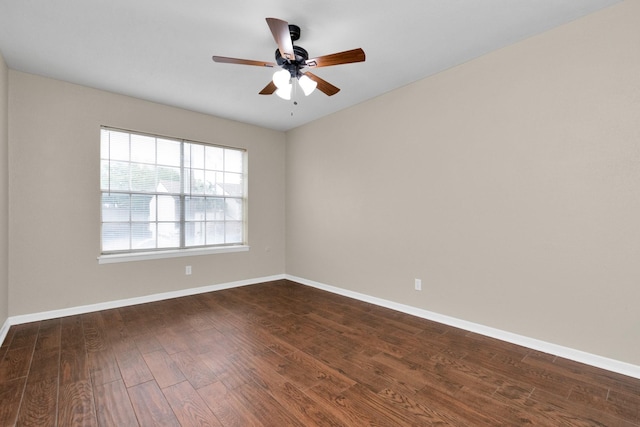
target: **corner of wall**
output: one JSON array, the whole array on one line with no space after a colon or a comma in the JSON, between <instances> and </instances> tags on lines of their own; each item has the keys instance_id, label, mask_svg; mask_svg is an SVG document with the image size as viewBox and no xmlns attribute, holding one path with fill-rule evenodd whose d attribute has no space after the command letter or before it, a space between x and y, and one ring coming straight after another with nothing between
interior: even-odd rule
<instances>
[{"instance_id":1,"label":"corner of wall","mask_svg":"<svg viewBox=\"0 0 640 427\"><path fill-rule=\"evenodd\" d=\"M8 68L0 51L0 324L5 324L0 331L0 343L3 341L8 329L7 322L9 309L8 304L8 216L9 208L8 167Z\"/></svg>"}]
</instances>

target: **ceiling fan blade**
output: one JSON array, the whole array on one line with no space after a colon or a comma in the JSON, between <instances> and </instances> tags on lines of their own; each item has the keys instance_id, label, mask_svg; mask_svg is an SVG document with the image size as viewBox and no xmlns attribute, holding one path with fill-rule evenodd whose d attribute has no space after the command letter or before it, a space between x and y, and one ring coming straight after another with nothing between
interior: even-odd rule
<instances>
[{"instance_id":1,"label":"ceiling fan blade","mask_svg":"<svg viewBox=\"0 0 640 427\"><path fill-rule=\"evenodd\" d=\"M321 78L309 72L303 74L309 77L309 78L317 83L317 89L321 91L327 95L327 96L331 96L339 92L341 90L335 86Z\"/></svg>"},{"instance_id":2,"label":"ceiling fan blade","mask_svg":"<svg viewBox=\"0 0 640 427\"><path fill-rule=\"evenodd\" d=\"M277 86L272 82L274 81L270 81L268 85L259 92L260 95L270 95L274 93L277 89Z\"/></svg>"},{"instance_id":3,"label":"ceiling fan blade","mask_svg":"<svg viewBox=\"0 0 640 427\"><path fill-rule=\"evenodd\" d=\"M365 61L365 52L360 48L350 50L310 59L306 60L306 65L310 67L323 67Z\"/></svg>"},{"instance_id":4,"label":"ceiling fan blade","mask_svg":"<svg viewBox=\"0 0 640 427\"><path fill-rule=\"evenodd\" d=\"M214 62L223 63L246 65L266 67L275 67L277 64L269 62L252 60L241 59L225 57L217 56L213 56L212 58Z\"/></svg>"},{"instance_id":5,"label":"ceiling fan blade","mask_svg":"<svg viewBox=\"0 0 640 427\"><path fill-rule=\"evenodd\" d=\"M266 18L267 23L278 46L282 57L291 60L295 60L295 55L293 49L293 45L289 29L289 24L285 21L275 18Z\"/></svg>"}]
</instances>

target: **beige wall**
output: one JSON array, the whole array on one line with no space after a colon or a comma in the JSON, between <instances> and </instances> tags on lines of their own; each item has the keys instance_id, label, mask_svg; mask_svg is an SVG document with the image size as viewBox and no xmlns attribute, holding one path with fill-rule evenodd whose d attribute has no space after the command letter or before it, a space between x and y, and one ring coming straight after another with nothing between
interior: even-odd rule
<instances>
[{"instance_id":1,"label":"beige wall","mask_svg":"<svg viewBox=\"0 0 640 427\"><path fill-rule=\"evenodd\" d=\"M9 196L8 177L8 69L4 61L2 54L0 52L0 330L8 317L8 241L8 200Z\"/></svg>"},{"instance_id":2,"label":"beige wall","mask_svg":"<svg viewBox=\"0 0 640 427\"><path fill-rule=\"evenodd\" d=\"M405 87L287 133L287 274L447 315L591 353L640 365L640 72L640 2L631 0ZM414 278L422 278L423 291L414 291Z\"/></svg>"},{"instance_id":3,"label":"beige wall","mask_svg":"<svg viewBox=\"0 0 640 427\"><path fill-rule=\"evenodd\" d=\"M284 273L284 181L285 137L283 133L260 128L10 70L9 75L9 165L10 172L9 277L10 316L34 313L184 289L276 275ZM99 230L99 133L100 125L104 125L237 147L248 148L249 157L249 252L99 265L96 259L100 251ZM192 265L193 275L185 276L185 265Z\"/></svg>"}]
</instances>

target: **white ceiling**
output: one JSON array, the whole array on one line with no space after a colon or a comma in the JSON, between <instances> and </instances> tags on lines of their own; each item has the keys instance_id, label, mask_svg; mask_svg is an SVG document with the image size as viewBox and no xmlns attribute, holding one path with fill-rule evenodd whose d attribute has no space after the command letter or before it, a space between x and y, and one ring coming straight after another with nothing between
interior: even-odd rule
<instances>
[{"instance_id":1,"label":"white ceiling","mask_svg":"<svg viewBox=\"0 0 640 427\"><path fill-rule=\"evenodd\" d=\"M544 31L616 3L621 0L353 0L58 0L0 0L0 50L10 68L278 130L288 130ZM303 47L314 57L360 47L366 52L366 62L317 69L312 72L342 89L331 98L318 91L307 97L299 95L297 106L274 95L264 96L257 94L269 81L275 69L249 66L213 63L212 55L274 62L275 43L265 21L265 17L276 17L300 26L303 34L297 44Z\"/></svg>"}]
</instances>

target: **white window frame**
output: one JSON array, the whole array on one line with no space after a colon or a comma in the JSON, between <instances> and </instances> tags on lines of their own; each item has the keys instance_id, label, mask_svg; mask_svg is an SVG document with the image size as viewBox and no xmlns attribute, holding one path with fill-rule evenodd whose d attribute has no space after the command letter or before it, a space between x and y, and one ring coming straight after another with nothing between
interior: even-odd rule
<instances>
[{"instance_id":1,"label":"white window frame","mask_svg":"<svg viewBox=\"0 0 640 427\"><path fill-rule=\"evenodd\" d=\"M202 255L224 253L248 251L248 200L247 196L248 154L246 149L219 145L122 129L100 126L100 142L101 146L100 163L101 172L100 185L100 253L97 259L100 264ZM115 132L167 141L175 142L180 144L180 181L179 190L172 194L180 200L179 218L174 224L179 224L180 236L178 245L170 248L160 248L134 249L130 242L129 249L103 250L103 227L107 224L113 224L113 221L105 221L103 217L103 196L112 194L157 196L162 195L157 188L154 191L135 191L130 188L126 189L112 189L110 176L112 156L109 150L107 157L103 157L102 142L103 135L111 132ZM230 150L242 153L242 194L238 196L203 195L197 192L191 193L191 187L186 182L186 170L192 171L201 169L186 166L184 147L186 143L195 146L214 147L219 149ZM185 211L185 200L191 197L206 197L220 199L227 199L241 200L242 212L242 242L224 243L220 244L186 245L185 236L188 222ZM103 165L107 161L108 182L105 186L103 172ZM135 223L130 213L128 221L120 221L121 224L127 224L131 225ZM158 157L150 166L158 167ZM136 163L129 158L129 164ZM224 174L226 170L216 170ZM157 177L156 183L157 187L159 182ZM220 222L226 223L226 218Z\"/></svg>"}]
</instances>

